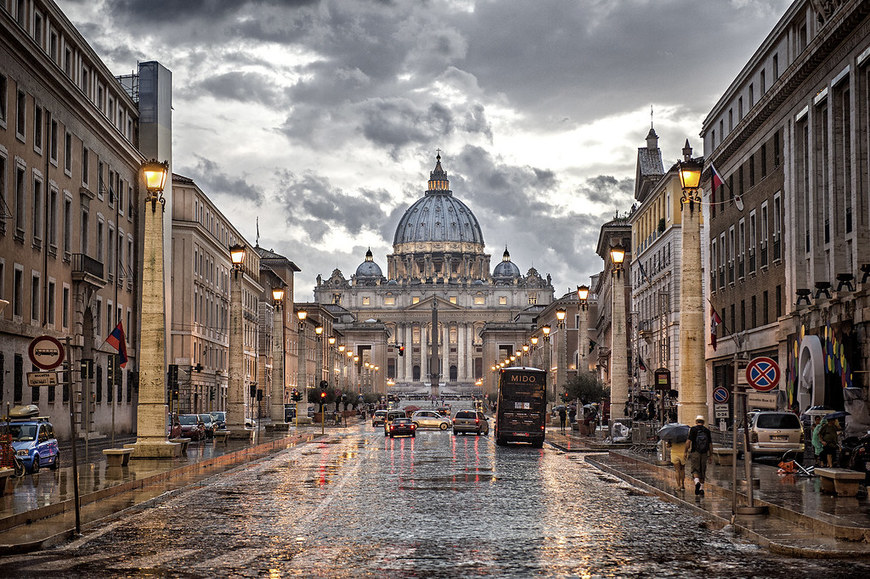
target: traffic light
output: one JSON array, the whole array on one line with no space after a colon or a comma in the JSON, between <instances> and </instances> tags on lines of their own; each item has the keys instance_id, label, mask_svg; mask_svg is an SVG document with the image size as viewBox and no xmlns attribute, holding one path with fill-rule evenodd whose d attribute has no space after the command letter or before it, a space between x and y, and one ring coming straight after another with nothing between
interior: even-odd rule
<instances>
[{"instance_id":1,"label":"traffic light","mask_svg":"<svg viewBox=\"0 0 870 579\"><path fill-rule=\"evenodd\" d=\"M249 385L250 394L250 398L254 399L257 395L257 384L253 383Z\"/></svg>"},{"instance_id":2,"label":"traffic light","mask_svg":"<svg viewBox=\"0 0 870 579\"><path fill-rule=\"evenodd\" d=\"M405 348L404 345L400 345L398 349L398 355L400 356L404 356L404 352Z\"/></svg>"},{"instance_id":3,"label":"traffic light","mask_svg":"<svg viewBox=\"0 0 870 579\"><path fill-rule=\"evenodd\" d=\"M328 387L328 383L326 380L322 380L319 382L319 386L322 391L325 391Z\"/></svg>"},{"instance_id":4,"label":"traffic light","mask_svg":"<svg viewBox=\"0 0 870 579\"><path fill-rule=\"evenodd\" d=\"M298 402L302 400L302 394L296 389L294 389L291 394L291 398L294 402Z\"/></svg>"},{"instance_id":5,"label":"traffic light","mask_svg":"<svg viewBox=\"0 0 870 579\"><path fill-rule=\"evenodd\" d=\"M325 390L323 390L322 392L321 390L320 396L321 402L324 402L327 394Z\"/></svg>"}]
</instances>

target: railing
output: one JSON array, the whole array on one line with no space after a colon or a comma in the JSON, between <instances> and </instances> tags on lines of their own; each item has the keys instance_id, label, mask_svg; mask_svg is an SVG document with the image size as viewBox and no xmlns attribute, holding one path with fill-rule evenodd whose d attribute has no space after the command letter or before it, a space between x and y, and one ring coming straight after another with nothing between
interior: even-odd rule
<instances>
[{"instance_id":1,"label":"railing","mask_svg":"<svg viewBox=\"0 0 870 579\"><path fill-rule=\"evenodd\" d=\"M71 265L72 273L85 274L91 275L101 279L103 279L104 267L103 263L87 255L79 253L72 254Z\"/></svg>"}]
</instances>

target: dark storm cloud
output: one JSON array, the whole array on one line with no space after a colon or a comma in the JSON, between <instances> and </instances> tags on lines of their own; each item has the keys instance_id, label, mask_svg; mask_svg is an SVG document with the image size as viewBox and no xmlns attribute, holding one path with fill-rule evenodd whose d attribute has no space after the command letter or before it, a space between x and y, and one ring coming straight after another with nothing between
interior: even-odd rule
<instances>
[{"instance_id":1,"label":"dark storm cloud","mask_svg":"<svg viewBox=\"0 0 870 579\"><path fill-rule=\"evenodd\" d=\"M357 235L364 231L378 231L387 218L385 210L391 199L389 193L383 190L361 189L358 195L351 195L334 186L324 177L308 174L300 176L288 171L281 171L279 175L279 183L278 199L280 206L285 208L287 225L303 227L310 239L315 242L323 241L327 234L337 231L347 232L352 235Z\"/></svg>"},{"instance_id":2,"label":"dark storm cloud","mask_svg":"<svg viewBox=\"0 0 870 579\"><path fill-rule=\"evenodd\" d=\"M253 201L256 205L261 205L264 199L263 195L258 186L248 183L244 178L231 176L219 170L219 165L213 161L195 154L194 156L198 163L193 167L179 169L179 173L192 178L204 193L210 196L215 195L226 195L237 198Z\"/></svg>"},{"instance_id":3,"label":"dark storm cloud","mask_svg":"<svg viewBox=\"0 0 870 579\"><path fill-rule=\"evenodd\" d=\"M618 210L622 210L633 203L634 185L634 178L628 178L620 180L608 175L601 175L587 179L577 190L578 195L589 200Z\"/></svg>"},{"instance_id":4,"label":"dark storm cloud","mask_svg":"<svg viewBox=\"0 0 870 579\"><path fill-rule=\"evenodd\" d=\"M209 77L186 88L183 93L193 97L202 92L219 99L225 99L243 102L255 102L267 106L279 104L281 95L275 88L273 82L265 75L253 72L230 72Z\"/></svg>"},{"instance_id":5,"label":"dark storm cloud","mask_svg":"<svg viewBox=\"0 0 870 579\"><path fill-rule=\"evenodd\" d=\"M251 6L269 6L291 8L313 4L319 0L130 0L106 0L106 5L112 15L127 23L159 22L174 23L188 19L190 25L207 20L216 21L234 15L244 8Z\"/></svg>"}]
</instances>

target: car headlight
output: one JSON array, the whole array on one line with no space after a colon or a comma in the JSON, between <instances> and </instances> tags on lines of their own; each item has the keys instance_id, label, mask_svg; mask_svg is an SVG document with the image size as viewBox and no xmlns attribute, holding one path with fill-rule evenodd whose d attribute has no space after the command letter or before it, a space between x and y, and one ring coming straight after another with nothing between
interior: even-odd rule
<instances>
[{"instance_id":1,"label":"car headlight","mask_svg":"<svg viewBox=\"0 0 870 579\"><path fill-rule=\"evenodd\" d=\"M30 451L27 449L20 449L17 451L17 455L21 457L26 457L30 455Z\"/></svg>"}]
</instances>

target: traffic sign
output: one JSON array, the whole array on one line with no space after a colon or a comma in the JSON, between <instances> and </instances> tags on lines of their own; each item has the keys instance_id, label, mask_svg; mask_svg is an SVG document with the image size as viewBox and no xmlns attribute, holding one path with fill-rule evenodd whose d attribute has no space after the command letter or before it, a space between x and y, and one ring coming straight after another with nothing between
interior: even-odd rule
<instances>
[{"instance_id":1,"label":"traffic sign","mask_svg":"<svg viewBox=\"0 0 870 579\"><path fill-rule=\"evenodd\" d=\"M780 377L780 370L778 365L775 361L768 357L756 357L747 365L746 372L746 377L749 384L758 391L765 392L772 390L777 387Z\"/></svg>"},{"instance_id":2,"label":"traffic sign","mask_svg":"<svg viewBox=\"0 0 870 579\"><path fill-rule=\"evenodd\" d=\"M58 383L56 372L29 372L27 375L28 385L29 387L52 386L56 386Z\"/></svg>"},{"instance_id":3,"label":"traffic sign","mask_svg":"<svg viewBox=\"0 0 870 579\"><path fill-rule=\"evenodd\" d=\"M716 419L724 418L728 419L729 415L729 404L714 404L714 415Z\"/></svg>"},{"instance_id":4,"label":"traffic sign","mask_svg":"<svg viewBox=\"0 0 870 579\"><path fill-rule=\"evenodd\" d=\"M720 386L713 389L713 397L714 403L722 404L727 403L730 397L730 394L727 388Z\"/></svg>"},{"instance_id":5,"label":"traffic sign","mask_svg":"<svg viewBox=\"0 0 870 579\"><path fill-rule=\"evenodd\" d=\"M65 353L63 344L58 340L51 336L44 335L34 338L31 342L29 346L28 352L30 360L34 365L43 370L50 370L60 366L64 359Z\"/></svg>"}]
</instances>

